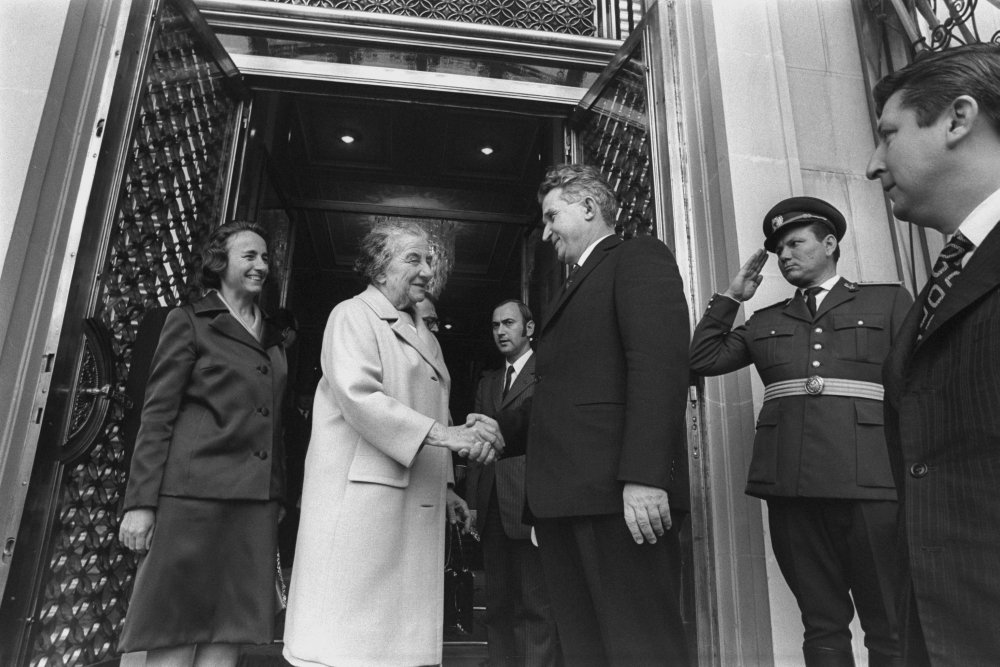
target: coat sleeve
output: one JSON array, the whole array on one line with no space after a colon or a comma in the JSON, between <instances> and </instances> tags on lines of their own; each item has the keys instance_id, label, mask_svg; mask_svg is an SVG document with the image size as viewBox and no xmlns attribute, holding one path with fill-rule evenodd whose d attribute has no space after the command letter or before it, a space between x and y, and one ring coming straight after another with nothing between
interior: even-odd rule
<instances>
[{"instance_id":1,"label":"coat sleeve","mask_svg":"<svg viewBox=\"0 0 1000 667\"><path fill-rule=\"evenodd\" d=\"M176 421L197 356L194 327L188 308L173 309L166 318L151 365L139 429L123 506L124 511L140 507L156 507Z\"/></svg>"},{"instance_id":2,"label":"coat sleeve","mask_svg":"<svg viewBox=\"0 0 1000 667\"><path fill-rule=\"evenodd\" d=\"M392 371L382 365L392 363L393 356L389 350L381 351L374 323L383 324L381 320L374 320L363 312L364 306L353 299L334 309L329 320L322 345L321 364L324 376L329 380L334 397L342 410L345 421L371 445L404 466L410 467L428 433L436 420L406 405L387 391L384 382L385 373Z\"/></svg>"},{"instance_id":3,"label":"coat sleeve","mask_svg":"<svg viewBox=\"0 0 1000 667\"><path fill-rule=\"evenodd\" d=\"M685 417L689 370L687 343L689 339L689 316L681 278L672 254L666 246L654 239L639 238L626 242L616 270L614 289L614 305L626 368L625 407L622 443L618 472L618 481L639 483L675 491L686 477L687 458Z\"/></svg>"},{"instance_id":4,"label":"coat sleeve","mask_svg":"<svg viewBox=\"0 0 1000 667\"><path fill-rule=\"evenodd\" d=\"M732 299L717 294L712 297L707 310L695 329L690 348L690 360L692 372L705 376L720 375L746 367L752 363L747 328L743 326L732 329L740 305Z\"/></svg>"}]
</instances>

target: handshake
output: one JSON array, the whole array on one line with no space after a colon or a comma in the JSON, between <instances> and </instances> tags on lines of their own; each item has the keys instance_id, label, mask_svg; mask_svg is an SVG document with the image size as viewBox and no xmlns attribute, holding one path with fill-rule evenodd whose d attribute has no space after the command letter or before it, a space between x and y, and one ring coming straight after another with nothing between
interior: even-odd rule
<instances>
[{"instance_id":1,"label":"handshake","mask_svg":"<svg viewBox=\"0 0 1000 667\"><path fill-rule=\"evenodd\" d=\"M499 426L495 420L482 414L470 413L464 425L451 426L447 427L435 422L425 439L426 445L445 447L462 457L481 464L491 463L503 452L505 445Z\"/></svg>"}]
</instances>

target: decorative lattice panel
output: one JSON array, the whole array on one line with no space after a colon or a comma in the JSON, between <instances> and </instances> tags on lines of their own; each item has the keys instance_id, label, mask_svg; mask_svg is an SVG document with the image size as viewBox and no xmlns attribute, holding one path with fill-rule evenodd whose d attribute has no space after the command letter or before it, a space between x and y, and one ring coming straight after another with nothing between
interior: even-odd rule
<instances>
[{"instance_id":1,"label":"decorative lattice panel","mask_svg":"<svg viewBox=\"0 0 1000 667\"><path fill-rule=\"evenodd\" d=\"M624 65L590 108L583 123L577 128L582 154L582 162L599 168L616 192L620 206L616 222L616 231L624 238L656 234L651 166L651 154L644 64L638 58L642 51L641 42L636 48L632 59Z\"/></svg>"},{"instance_id":2,"label":"decorative lattice panel","mask_svg":"<svg viewBox=\"0 0 1000 667\"><path fill-rule=\"evenodd\" d=\"M594 0L270 0L282 3L426 18L580 35L595 35L594 13L595 9Z\"/></svg>"},{"instance_id":3,"label":"decorative lattice panel","mask_svg":"<svg viewBox=\"0 0 1000 667\"><path fill-rule=\"evenodd\" d=\"M117 396L123 392L131 360L132 344L143 313L150 308L173 305L187 299L192 289L191 279L199 263L195 249L217 221L238 105L225 88L221 72L201 46L186 21L168 4L164 4L157 19L158 26L130 144L128 162L118 193L118 202L105 263L99 278L99 298L95 317L110 333L113 360L112 387ZM96 445L64 474L49 558L50 570L37 613L32 665L86 665L114 655L131 590L136 563L134 556L120 547L117 538L117 517L128 471L121 430L124 408L121 400L113 400Z\"/></svg>"}]
</instances>

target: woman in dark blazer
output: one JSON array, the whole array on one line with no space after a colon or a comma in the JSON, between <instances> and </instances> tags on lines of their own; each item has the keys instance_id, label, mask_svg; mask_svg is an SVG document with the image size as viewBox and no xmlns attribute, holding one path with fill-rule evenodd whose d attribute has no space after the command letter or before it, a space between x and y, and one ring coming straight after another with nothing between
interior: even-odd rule
<instances>
[{"instance_id":1,"label":"woman in dark blazer","mask_svg":"<svg viewBox=\"0 0 1000 667\"><path fill-rule=\"evenodd\" d=\"M269 271L266 232L255 224L237 222L220 226L209 239L203 253L202 283L210 292L195 303L172 310L167 317L151 367L139 431L126 492L119 538L126 547L147 555L140 565L118 649L125 651L148 651L146 665L236 665L241 645L271 643L274 629L277 522L285 485L281 418L287 367L281 332L255 303Z\"/></svg>"}]
</instances>

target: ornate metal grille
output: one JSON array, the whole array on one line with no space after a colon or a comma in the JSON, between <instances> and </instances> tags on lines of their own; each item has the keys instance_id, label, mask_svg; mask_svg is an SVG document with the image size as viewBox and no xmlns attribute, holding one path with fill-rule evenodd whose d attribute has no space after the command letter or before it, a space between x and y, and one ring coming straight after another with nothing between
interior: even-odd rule
<instances>
[{"instance_id":1,"label":"ornate metal grille","mask_svg":"<svg viewBox=\"0 0 1000 667\"><path fill-rule=\"evenodd\" d=\"M203 49L186 20L167 3L162 6L130 145L128 162L117 196L118 202L100 286L96 318L110 331L114 356L113 389L121 395L128 374L133 342L142 316L148 308L176 304L189 296L191 276L200 262L193 250L217 221L238 105L226 90L220 69ZM117 538L117 516L128 470L121 430L124 407L115 400L93 448L65 472L51 544L50 570L36 617L37 630L31 665L79 665L95 662L115 653L135 571L135 558L120 547Z\"/></svg>"},{"instance_id":2,"label":"ornate metal grille","mask_svg":"<svg viewBox=\"0 0 1000 667\"><path fill-rule=\"evenodd\" d=\"M980 9L978 0L914 0L906 5L888 0L869 0L869 10L885 25L889 25L890 12L894 13L913 51L939 51L959 45L986 42L1000 43L1000 9L989 3ZM978 18L984 18L987 12L992 12L991 21L987 20L986 25L991 27L981 34ZM991 37L986 38L990 30L994 30ZM925 31L921 29L921 21L926 27Z\"/></svg>"},{"instance_id":3,"label":"ornate metal grille","mask_svg":"<svg viewBox=\"0 0 1000 667\"><path fill-rule=\"evenodd\" d=\"M595 5L593 0L270 0L282 3L397 15L538 30L577 35L595 35ZM634 11L634 7L630 4L627 11ZM638 19L632 19L633 25Z\"/></svg>"},{"instance_id":4,"label":"ornate metal grille","mask_svg":"<svg viewBox=\"0 0 1000 667\"><path fill-rule=\"evenodd\" d=\"M620 206L616 221L616 232L624 238L656 234L651 169L651 156L645 75L645 67L641 59L642 45L639 41L633 54L592 105L582 125L578 128L584 163L598 167L616 192Z\"/></svg>"}]
</instances>

